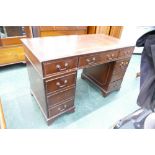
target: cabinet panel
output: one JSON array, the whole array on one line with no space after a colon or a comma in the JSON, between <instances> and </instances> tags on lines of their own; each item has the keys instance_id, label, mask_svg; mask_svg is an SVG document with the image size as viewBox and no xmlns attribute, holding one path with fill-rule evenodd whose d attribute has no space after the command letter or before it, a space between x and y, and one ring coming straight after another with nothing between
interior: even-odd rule
<instances>
[{"instance_id":1,"label":"cabinet panel","mask_svg":"<svg viewBox=\"0 0 155 155\"><path fill-rule=\"evenodd\" d=\"M110 28L112 27L108 26L97 26L96 31L97 34L100 33L104 34L109 35L110 31Z\"/></svg>"},{"instance_id":2,"label":"cabinet panel","mask_svg":"<svg viewBox=\"0 0 155 155\"><path fill-rule=\"evenodd\" d=\"M17 46L19 47L12 47L0 48L0 63L1 67L3 65L14 63L21 62L25 61L24 50L22 46Z\"/></svg>"},{"instance_id":3,"label":"cabinet panel","mask_svg":"<svg viewBox=\"0 0 155 155\"><path fill-rule=\"evenodd\" d=\"M111 26L110 32L109 35L117 38L120 38L122 33L123 27L124 26Z\"/></svg>"}]
</instances>

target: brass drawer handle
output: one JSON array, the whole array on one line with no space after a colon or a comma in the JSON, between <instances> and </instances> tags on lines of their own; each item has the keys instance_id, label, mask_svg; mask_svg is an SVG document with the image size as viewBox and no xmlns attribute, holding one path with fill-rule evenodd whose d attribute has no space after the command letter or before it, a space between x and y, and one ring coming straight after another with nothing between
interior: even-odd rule
<instances>
[{"instance_id":1,"label":"brass drawer handle","mask_svg":"<svg viewBox=\"0 0 155 155\"><path fill-rule=\"evenodd\" d=\"M95 63L96 58L94 56L92 59L88 59L87 57L86 61L89 63L87 64L91 64Z\"/></svg>"},{"instance_id":2,"label":"brass drawer handle","mask_svg":"<svg viewBox=\"0 0 155 155\"><path fill-rule=\"evenodd\" d=\"M120 67L124 67L128 65L129 62L127 60L126 62L122 62L120 63Z\"/></svg>"},{"instance_id":3,"label":"brass drawer handle","mask_svg":"<svg viewBox=\"0 0 155 155\"><path fill-rule=\"evenodd\" d=\"M120 67L124 67L125 66L125 62L121 62L120 65Z\"/></svg>"},{"instance_id":4,"label":"brass drawer handle","mask_svg":"<svg viewBox=\"0 0 155 155\"><path fill-rule=\"evenodd\" d=\"M67 70L68 64L69 63L65 63L64 67L65 66L64 68L61 68L61 65L57 64L56 67L59 71L62 71Z\"/></svg>"},{"instance_id":5,"label":"brass drawer handle","mask_svg":"<svg viewBox=\"0 0 155 155\"><path fill-rule=\"evenodd\" d=\"M62 108L59 107L58 110L62 112L63 111L67 108L67 105L66 104L62 106L64 107Z\"/></svg>"},{"instance_id":6,"label":"brass drawer handle","mask_svg":"<svg viewBox=\"0 0 155 155\"><path fill-rule=\"evenodd\" d=\"M68 82L67 80L64 80L64 84L62 86L60 82L56 82L56 85L61 88L65 87Z\"/></svg>"},{"instance_id":7,"label":"brass drawer handle","mask_svg":"<svg viewBox=\"0 0 155 155\"><path fill-rule=\"evenodd\" d=\"M114 54L110 55L112 56L113 59L115 55Z\"/></svg>"},{"instance_id":8,"label":"brass drawer handle","mask_svg":"<svg viewBox=\"0 0 155 155\"><path fill-rule=\"evenodd\" d=\"M126 65L128 65L128 61L127 60Z\"/></svg>"},{"instance_id":9,"label":"brass drawer handle","mask_svg":"<svg viewBox=\"0 0 155 155\"><path fill-rule=\"evenodd\" d=\"M113 55L107 55L108 60L112 60L113 58L112 59Z\"/></svg>"}]
</instances>

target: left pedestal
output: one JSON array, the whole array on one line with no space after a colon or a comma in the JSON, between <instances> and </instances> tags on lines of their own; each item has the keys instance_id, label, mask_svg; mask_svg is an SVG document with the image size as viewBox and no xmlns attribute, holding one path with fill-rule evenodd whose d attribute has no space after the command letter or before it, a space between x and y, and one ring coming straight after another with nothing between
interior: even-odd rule
<instances>
[{"instance_id":1,"label":"left pedestal","mask_svg":"<svg viewBox=\"0 0 155 155\"><path fill-rule=\"evenodd\" d=\"M67 69L69 68L65 68L65 72L58 71L58 73L54 73L54 75L50 74L52 68L46 69L48 68L45 69L46 73L50 73L47 77L46 74L42 73L46 77L42 77L40 73L37 70L35 66L27 56L26 58L26 62L29 76L31 91L31 93L35 99L39 106L43 114L48 125L49 125L57 118L62 115L66 113L74 112L75 107L74 104L75 93L76 83L76 79L77 73L76 69L70 69L68 72ZM55 66L61 65L62 69L63 64L62 64L58 61L56 61ZM46 62L43 66L45 65L47 68L47 66ZM48 67L52 67L50 66L48 62ZM52 63L49 63L53 65L53 61ZM62 61L66 61L68 60L64 60ZM71 64L68 65L71 66Z\"/></svg>"}]
</instances>

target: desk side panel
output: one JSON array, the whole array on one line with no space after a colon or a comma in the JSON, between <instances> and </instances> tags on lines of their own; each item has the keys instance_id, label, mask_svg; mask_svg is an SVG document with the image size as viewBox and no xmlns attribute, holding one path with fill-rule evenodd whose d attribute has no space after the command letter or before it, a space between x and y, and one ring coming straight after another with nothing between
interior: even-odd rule
<instances>
[{"instance_id":1,"label":"desk side panel","mask_svg":"<svg viewBox=\"0 0 155 155\"><path fill-rule=\"evenodd\" d=\"M45 91L43 79L41 78L39 74L33 66L32 64L26 56L26 60L27 68L29 76L31 91L32 91L34 96L38 103L45 117L48 118L47 106L46 102Z\"/></svg>"},{"instance_id":2,"label":"desk side panel","mask_svg":"<svg viewBox=\"0 0 155 155\"><path fill-rule=\"evenodd\" d=\"M24 49L25 55L29 60L33 66L42 77L43 77L42 63L38 60L34 54L24 45Z\"/></svg>"}]
</instances>

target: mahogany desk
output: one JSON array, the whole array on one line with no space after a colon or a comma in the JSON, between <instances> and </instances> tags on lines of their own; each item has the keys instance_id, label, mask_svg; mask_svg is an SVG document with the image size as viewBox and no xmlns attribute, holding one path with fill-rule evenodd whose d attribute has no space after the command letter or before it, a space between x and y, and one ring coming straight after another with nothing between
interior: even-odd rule
<instances>
[{"instance_id":1,"label":"mahogany desk","mask_svg":"<svg viewBox=\"0 0 155 155\"><path fill-rule=\"evenodd\" d=\"M111 92L115 90L119 90L127 67L129 63L132 53L134 49L134 46L130 44L103 34L90 34L88 35L74 35L66 36L44 37L39 38L21 39L24 46L27 65L28 72L30 81L31 91L45 117L48 124L52 123L56 118L65 113L73 112L75 108L74 104L76 83L77 71L79 69L83 69L82 78L88 80L100 89L104 97Z\"/></svg>"}]
</instances>

